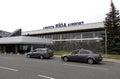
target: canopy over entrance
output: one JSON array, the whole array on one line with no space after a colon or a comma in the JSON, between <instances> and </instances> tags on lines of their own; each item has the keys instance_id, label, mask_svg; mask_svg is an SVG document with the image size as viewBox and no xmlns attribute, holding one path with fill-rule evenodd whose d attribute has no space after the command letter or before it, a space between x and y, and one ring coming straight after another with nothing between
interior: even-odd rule
<instances>
[{"instance_id":1,"label":"canopy over entrance","mask_svg":"<svg viewBox=\"0 0 120 79\"><path fill-rule=\"evenodd\" d=\"M16 36L12 37L8 37L0 38L0 52L12 52L17 53L22 51L20 50L24 51L28 50L27 51L33 50L35 44L36 45L49 45L53 43L52 40L53 39L49 39L37 37L23 36Z\"/></svg>"}]
</instances>

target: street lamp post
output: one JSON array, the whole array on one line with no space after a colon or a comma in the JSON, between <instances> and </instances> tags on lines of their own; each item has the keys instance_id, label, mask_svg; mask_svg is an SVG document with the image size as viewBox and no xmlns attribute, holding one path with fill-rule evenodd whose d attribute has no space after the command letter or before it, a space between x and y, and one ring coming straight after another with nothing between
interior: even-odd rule
<instances>
[{"instance_id":1,"label":"street lamp post","mask_svg":"<svg viewBox=\"0 0 120 79\"><path fill-rule=\"evenodd\" d=\"M107 58L107 29L105 29L105 55Z\"/></svg>"}]
</instances>

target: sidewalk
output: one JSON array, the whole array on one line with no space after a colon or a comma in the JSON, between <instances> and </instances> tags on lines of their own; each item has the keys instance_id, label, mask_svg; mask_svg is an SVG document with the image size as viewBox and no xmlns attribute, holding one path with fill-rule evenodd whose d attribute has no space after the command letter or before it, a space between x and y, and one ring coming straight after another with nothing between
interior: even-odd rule
<instances>
[{"instance_id":1,"label":"sidewalk","mask_svg":"<svg viewBox=\"0 0 120 79\"><path fill-rule=\"evenodd\" d=\"M120 63L120 60L119 59L115 59L103 58L103 61L113 62L118 63Z\"/></svg>"}]
</instances>

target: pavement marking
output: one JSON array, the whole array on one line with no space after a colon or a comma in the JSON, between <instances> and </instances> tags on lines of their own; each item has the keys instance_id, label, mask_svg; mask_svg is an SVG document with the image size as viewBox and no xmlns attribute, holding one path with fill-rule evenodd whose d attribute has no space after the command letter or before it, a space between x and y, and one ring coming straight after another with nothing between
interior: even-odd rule
<instances>
[{"instance_id":1,"label":"pavement marking","mask_svg":"<svg viewBox=\"0 0 120 79\"><path fill-rule=\"evenodd\" d=\"M14 71L18 71L20 70L9 68L5 67L1 67L0 65L0 69L4 69Z\"/></svg>"},{"instance_id":2,"label":"pavement marking","mask_svg":"<svg viewBox=\"0 0 120 79\"><path fill-rule=\"evenodd\" d=\"M106 71L110 69L106 68L96 67L84 66L79 65L67 64L63 64L67 66L78 67L85 68L94 69L101 70L105 70Z\"/></svg>"},{"instance_id":3,"label":"pavement marking","mask_svg":"<svg viewBox=\"0 0 120 79\"><path fill-rule=\"evenodd\" d=\"M14 59L16 58L8 57L0 57L1 60L1 58L4 59Z\"/></svg>"},{"instance_id":4,"label":"pavement marking","mask_svg":"<svg viewBox=\"0 0 120 79\"><path fill-rule=\"evenodd\" d=\"M44 75L39 75L41 74L37 75L37 76L49 79L54 79L56 78L46 76Z\"/></svg>"}]
</instances>

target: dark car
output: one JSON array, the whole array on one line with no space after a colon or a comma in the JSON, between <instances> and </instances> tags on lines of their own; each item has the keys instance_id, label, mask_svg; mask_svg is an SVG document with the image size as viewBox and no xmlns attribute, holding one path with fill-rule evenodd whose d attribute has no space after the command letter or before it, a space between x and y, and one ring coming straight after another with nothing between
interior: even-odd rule
<instances>
[{"instance_id":1,"label":"dark car","mask_svg":"<svg viewBox=\"0 0 120 79\"><path fill-rule=\"evenodd\" d=\"M29 58L34 58L32 57L36 58L40 58L41 59L46 58L50 58L54 56L53 51L51 49L47 48L38 48L32 51L27 53L26 56Z\"/></svg>"},{"instance_id":2,"label":"dark car","mask_svg":"<svg viewBox=\"0 0 120 79\"><path fill-rule=\"evenodd\" d=\"M82 49L78 49L78 50L71 51L73 52L70 54L68 54L61 56L61 59L64 61L70 61L68 60L77 61L82 61L86 62L90 64L97 63L101 62L103 58L101 55L102 54L97 54L89 50Z\"/></svg>"}]
</instances>

